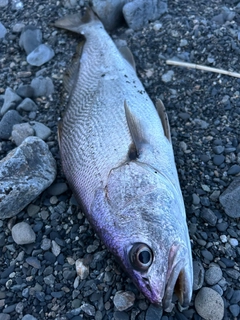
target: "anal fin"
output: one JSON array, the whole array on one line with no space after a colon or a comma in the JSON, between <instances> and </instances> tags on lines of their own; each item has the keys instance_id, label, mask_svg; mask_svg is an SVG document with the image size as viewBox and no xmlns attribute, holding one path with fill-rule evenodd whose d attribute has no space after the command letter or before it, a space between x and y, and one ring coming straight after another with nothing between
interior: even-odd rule
<instances>
[{"instance_id":1,"label":"anal fin","mask_svg":"<svg viewBox=\"0 0 240 320\"><path fill-rule=\"evenodd\" d=\"M167 113L163 103L160 99L157 99L156 104L156 108L162 124L165 136L166 136L169 141L170 142L171 142L171 138L170 127Z\"/></svg>"}]
</instances>

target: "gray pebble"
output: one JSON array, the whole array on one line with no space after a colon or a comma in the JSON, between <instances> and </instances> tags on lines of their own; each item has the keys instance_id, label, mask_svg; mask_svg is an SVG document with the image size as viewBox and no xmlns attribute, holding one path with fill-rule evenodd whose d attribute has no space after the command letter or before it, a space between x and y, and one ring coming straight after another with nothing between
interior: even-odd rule
<instances>
[{"instance_id":1,"label":"gray pebble","mask_svg":"<svg viewBox=\"0 0 240 320\"><path fill-rule=\"evenodd\" d=\"M43 124L39 122L34 121L29 123L31 124L31 125L34 130L37 137L43 140L45 140L51 135L51 131L48 127Z\"/></svg>"},{"instance_id":2,"label":"gray pebble","mask_svg":"<svg viewBox=\"0 0 240 320\"><path fill-rule=\"evenodd\" d=\"M230 303L232 304L236 304L240 302L240 290L235 290L232 292L232 296L229 297L230 300L231 298Z\"/></svg>"},{"instance_id":3,"label":"gray pebble","mask_svg":"<svg viewBox=\"0 0 240 320\"><path fill-rule=\"evenodd\" d=\"M27 314L23 316L22 320L37 320L35 317L29 314Z\"/></svg>"},{"instance_id":4,"label":"gray pebble","mask_svg":"<svg viewBox=\"0 0 240 320\"><path fill-rule=\"evenodd\" d=\"M196 296L195 301L195 306L196 310L201 317L207 320L214 320L218 319L219 320L223 319L224 313L224 304L223 300L219 294L215 291L213 289L206 287L202 287Z\"/></svg>"},{"instance_id":5,"label":"gray pebble","mask_svg":"<svg viewBox=\"0 0 240 320\"><path fill-rule=\"evenodd\" d=\"M68 187L66 183L64 182L62 183L55 183L50 186L47 191L49 192L47 193L53 196L57 196L62 194L68 190Z\"/></svg>"},{"instance_id":6,"label":"gray pebble","mask_svg":"<svg viewBox=\"0 0 240 320\"><path fill-rule=\"evenodd\" d=\"M30 25L25 27L22 30L19 42L20 47L24 49L27 55L30 53L42 43L42 34L41 30L34 26Z\"/></svg>"},{"instance_id":7,"label":"gray pebble","mask_svg":"<svg viewBox=\"0 0 240 320\"><path fill-rule=\"evenodd\" d=\"M4 96L4 103L1 109L1 115L4 115L8 110L15 109L18 104L22 101L22 98L18 95L9 87L7 88L6 88Z\"/></svg>"},{"instance_id":8,"label":"gray pebble","mask_svg":"<svg viewBox=\"0 0 240 320\"><path fill-rule=\"evenodd\" d=\"M212 285L216 284L217 283L221 280L222 276L222 272L221 268L213 266L211 266L205 273L205 280L207 284Z\"/></svg>"},{"instance_id":9,"label":"gray pebble","mask_svg":"<svg viewBox=\"0 0 240 320\"><path fill-rule=\"evenodd\" d=\"M238 280L240 277L240 272L234 269L227 268L225 271L228 276L236 280Z\"/></svg>"},{"instance_id":10,"label":"gray pebble","mask_svg":"<svg viewBox=\"0 0 240 320\"><path fill-rule=\"evenodd\" d=\"M185 39L181 39L180 42L180 47L183 47L188 45L188 41Z\"/></svg>"},{"instance_id":11,"label":"gray pebble","mask_svg":"<svg viewBox=\"0 0 240 320\"><path fill-rule=\"evenodd\" d=\"M161 307L153 306L155 305L151 304L150 305L147 310L146 313L146 315L145 320L161 320L163 311Z\"/></svg>"},{"instance_id":12,"label":"gray pebble","mask_svg":"<svg viewBox=\"0 0 240 320\"><path fill-rule=\"evenodd\" d=\"M174 74L174 71L170 70L169 71L164 74L163 74L161 78L164 83L166 83L171 82Z\"/></svg>"},{"instance_id":13,"label":"gray pebble","mask_svg":"<svg viewBox=\"0 0 240 320\"><path fill-rule=\"evenodd\" d=\"M34 199L54 181L56 174L56 163L46 143L37 137L27 137L20 146L12 150L5 158L0 161L0 176L9 178L0 180L0 193L1 197L0 208L0 219L3 219L15 216L18 213Z\"/></svg>"},{"instance_id":14,"label":"gray pebble","mask_svg":"<svg viewBox=\"0 0 240 320\"><path fill-rule=\"evenodd\" d=\"M24 7L23 2L19 0L14 0L13 2L12 0L12 5L11 7L13 11L18 11L23 9Z\"/></svg>"},{"instance_id":15,"label":"gray pebble","mask_svg":"<svg viewBox=\"0 0 240 320\"><path fill-rule=\"evenodd\" d=\"M32 111L36 111L38 109L36 103L35 105L34 101L29 98L25 98L17 107L17 110Z\"/></svg>"},{"instance_id":16,"label":"gray pebble","mask_svg":"<svg viewBox=\"0 0 240 320\"><path fill-rule=\"evenodd\" d=\"M203 286L204 276L205 271L204 270L202 263L199 261L193 261L193 290L198 290Z\"/></svg>"},{"instance_id":17,"label":"gray pebble","mask_svg":"<svg viewBox=\"0 0 240 320\"><path fill-rule=\"evenodd\" d=\"M25 26L25 24L23 23L17 23L13 25L12 30L13 33L20 33Z\"/></svg>"},{"instance_id":18,"label":"gray pebble","mask_svg":"<svg viewBox=\"0 0 240 320\"><path fill-rule=\"evenodd\" d=\"M45 277L44 276L44 280L45 284L50 286L51 287L54 285L55 281L55 276L54 278L53 274L51 274L49 275Z\"/></svg>"},{"instance_id":19,"label":"gray pebble","mask_svg":"<svg viewBox=\"0 0 240 320\"><path fill-rule=\"evenodd\" d=\"M13 129L11 134L12 138L12 139L18 147L27 137L32 136L34 136L34 130L30 125L29 123L23 123L21 124L17 124L13 126Z\"/></svg>"},{"instance_id":20,"label":"gray pebble","mask_svg":"<svg viewBox=\"0 0 240 320\"><path fill-rule=\"evenodd\" d=\"M61 250L60 246L53 240L52 241L52 252L56 257L60 254Z\"/></svg>"},{"instance_id":21,"label":"gray pebble","mask_svg":"<svg viewBox=\"0 0 240 320\"><path fill-rule=\"evenodd\" d=\"M236 177L225 191L221 194L219 198L220 202L224 209L225 213L229 216L233 218L239 218L240 216L240 209L239 211L240 203L240 196L239 198L240 190L240 177Z\"/></svg>"},{"instance_id":22,"label":"gray pebble","mask_svg":"<svg viewBox=\"0 0 240 320\"><path fill-rule=\"evenodd\" d=\"M213 163L218 166L222 164L225 160L225 156L221 155L215 155L213 158Z\"/></svg>"},{"instance_id":23,"label":"gray pebble","mask_svg":"<svg viewBox=\"0 0 240 320\"><path fill-rule=\"evenodd\" d=\"M47 96L51 95L54 91L54 86L52 80L48 77L45 78L41 76L34 78L31 82L31 86L34 90L34 96L36 97L43 96Z\"/></svg>"},{"instance_id":24,"label":"gray pebble","mask_svg":"<svg viewBox=\"0 0 240 320\"><path fill-rule=\"evenodd\" d=\"M19 87L16 91L16 92L20 97L25 98L33 98L34 96L34 89L29 85L23 85Z\"/></svg>"},{"instance_id":25,"label":"gray pebble","mask_svg":"<svg viewBox=\"0 0 240 320\"><path fill-rule=\"evenodd\" d=\"M39 206L32 204L30 204L27 208L27 212L30 217L32 217L37 216L35 215L39 212L40 208Z\"/></svg>"},{"instance_id":26,"label":"gray pebble","mask_svg":"<svg viewBox=\"0 0 240 320\"><path fill-rule=\"evenodd\" d=\"M90 316L95 316L96 311L94 306L88 303L83 303L81 306L81 310L85 313Z\"/></svg>"},{"instance_id":27,"label":"gray pebble","mask_svg":"<svg viewBox=\"0 0 240 320\"><path fill-rule=\"evenodd\" d=\"M12 235L14 242L20 245L27 244L35 242L36 236L30 225L25 222L21 222L16 224L15 224L12 229Z\"/></svg>"},{"instance_id":28,"label":"gray pebble","mask_svg":"<svg viewBox=\"0 0 240 320\"><path fill-rule=\"evenodd\" d=\"M227 173L229 174L227 175L235 175L239 173L240 171L240 166L235 164L231 166Z\"/></svg>"},{"instance_id":29,"label":"gray pebble","mask_svg":"<svg viewBox=\"0 0 240 320\"><path fill-rule=\"evenodd\" d=\"M0 23L0 39L4 38L7 32L7 30L1 22Z\"/></svg>"},{"instance_id":30,"label":"gray pebble","mask_svg":"<svg viewBox=\"0 0 240 320\"><path fill-rule=\"evenodd\" d=\"M0 0L0 7L2 8L7 6L8 5L8 1L10 0Z\"/></svg>"},{"instance_id":31,"label":"gray pebble","mask_svg":"<svg viewBox=\"0 0 240 320\"><path fill-rule=\"evenodd\" d=\"M0 320L10 320L10 315L9 314L1 313L0 314Z\"/></svg>"},{"instance_id":32,"label":"gray pebble","mask_svg":"<svg viewBox=\"0 0 240 320\"><path fill-rule=\"evenodd\" d=\"M16 110L9 110L3 117L1 121L0 122L0 139L8 140L11 136L13 126L21 122L22 118Z\"/></svg>"},{"instance_id":33,"label":"gray pebble","mask_svg":"<svg viewBox=\"0 0 240 320\"><path fill-rule=\"evenodd\" d=\"M211 252L207 250L202 250L202 252L201 252L204 258L205 258L210 261L212 261L214 257L213 256Z\"/></svg>"},{"instance_id":34,"label":"gray pebble","mask_svg":"<svg viewBox=\"0 0 240 320\"><path fill-rule=\"evenodd\" d=\"M223 289L217 284L211 287L211 288L220 294L221 297L223 294Z\"/></svg>"},{"instance_id":35,"label":"gray pebble","mask_svg":"<svg viewBox=\"0 0 240 320\"><path fill-rule=\"evenodd\" d=\"M36 66L40 66L49 61L53 58L55 54L53 50L49 45L41 44L39 46L32 51L31 52L27 57L27 62L31 65Z\"/></svg>"},{"instance_id":36,"label":"gray pebble","mask_svg":"<svg viewBox=\"0 0 240 320\"><path fill-rule=\"evenodd\" d=\"M218 155L222 153L223 153L223 152L225 148L224 146L214 146L213 149L214 153Z\"/></svg>"},{"instance_id":37,"label":"gray pebble","mask_svg":"<svg viewBox=\"0 0 240 320\"><path fill-rule=\"evenodd\" d=\"M207 208L203 208L201 212L201 215L202 219L206 221L209 225L214 226L215 226L217 221L217 217L213 211L211 209Z\"/></svg>"},{"instance_id":38,"label":"gray pebble","mask_svg":"<svg viewBox=\"0 0 240 320\"><path fill-rule=\"evenodd\" d=\"M41 249L45 251L49 250L51 247L51 240L47 238L44 238L42 241L41 245Z\"/></svg>"},{"instance_id":39,"label":"gray pebble","mask_svg":"<svg viewBox=\"0 0 240 320\"><path fill-rule=\"evenodd\" d=\"M122 311L126 310L131 307L132 307L135 301L135 296L133 292L127 291L117 291L114 297L113 302L118 311Z\"/></svg>"},{"instance_id":40,"label":"gray pebble","mask_svg":"<svg viewBox=\"0 0 240 320\"><path fill-rule=\"evenodd\" d=\"M129 27L130 28L134 30L139 30L145 26L148 25L149 21L153 21L159 19L161 15L162 15L167 12L167 2L165 2L157 0L152 0L150 4L146 6L146 1L144 0L134 0L126 3L123 8L123 14L126 21Z\"/></svg>"},{"instance_id":41,"label":"gray pebble","mask_svg":"<svg viewBox=\"0 0 240 320\"><path fill-rule=\"evenodd\" d=\"M233 306L232 304L229 308L230 311L234 317L238 317L239 313L240 313L240 309L239 305L235 304Z\"/></svg>"},{"instance_id":42,"label":"gray pebble","mask_svg":"<svg viewBox=\"0 0 240 320\"><path fill-rule=\"evenodd\" d=\"M195 124L196 124L202 128L200 129L207 129L209 127L209 123L208 123L204 120L196 118L197 119L194 119Z\"/></svg>"},{"instance_id":43,"label":"gray pebble","mask_svg":"<svg viewBox=\"0 0 240 320\"><path fill-rule=\"evenodd\" d=\"M41 268L41 264L39 260L35 257L27 257L26 260L27 263L33 267L37 269L40 269Z\"/></svg>"}]
</instances>

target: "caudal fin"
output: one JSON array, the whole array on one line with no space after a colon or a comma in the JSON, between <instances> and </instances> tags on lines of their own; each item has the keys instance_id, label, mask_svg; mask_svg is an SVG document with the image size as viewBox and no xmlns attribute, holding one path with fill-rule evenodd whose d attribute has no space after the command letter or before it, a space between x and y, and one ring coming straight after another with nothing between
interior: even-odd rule
<instances>
[{"instance_id":1,"label":"caudal fin","mask_svg":"<svg viewBox=\"0 0 240 320\"><path fill-rule=\"evenodd\" d=\"M54 26L60 28L72 31L78 33L82 33L84 25L89 24L101 23L97 16L94 13L91 9L92 8L87 8L85 13L83 16L81 13L77 13L72 15L68 15L58 20L54 23Z\"/></svg>"}]
</instances>

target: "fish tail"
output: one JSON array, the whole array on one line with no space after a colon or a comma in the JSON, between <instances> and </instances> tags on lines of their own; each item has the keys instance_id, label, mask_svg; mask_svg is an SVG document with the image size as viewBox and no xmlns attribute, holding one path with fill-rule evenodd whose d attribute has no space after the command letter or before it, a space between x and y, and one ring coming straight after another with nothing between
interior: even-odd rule
<instances>
[{"instance_id":1,"label":"fish tail","mask_svg":"<svg viewBox=\"0 0 240 320\"><path fill-rule=\"evenodd\" d=\"M58 20L54 23L54 26L60 28L75 32L77 33L84 34L84 30L86 27L86 25L101 24L100 20L98 18L95 14L90 7L88 7L85 12L86 13L82 15L82 13L77 13L72 15L68 15Z\"/></svg>"}]
</instances>

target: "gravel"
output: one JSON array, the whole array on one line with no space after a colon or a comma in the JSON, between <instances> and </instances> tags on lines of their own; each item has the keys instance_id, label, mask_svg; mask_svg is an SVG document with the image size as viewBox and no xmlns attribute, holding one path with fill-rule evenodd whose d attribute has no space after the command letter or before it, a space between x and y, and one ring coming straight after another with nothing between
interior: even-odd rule
<instances>
[{"instance_id":1,"label":"gravel","mask_svg":"<svg viewBox=\"0 0 240 320\"><path fill-rule=\"evenodd\" d=\"M0 40L1 44L0 73L0 160L5 158L23 138L25 129L29 135L29 125L43 138L57 164L57 173L52 168L52 180L56 177L54 185L36 194L23 206L17 208L17 213L0 218L0 320L17 319L55 319L60 320L95 319L99 320L118 319L141 320L160 319L164 320L187 319L237 319L240 315L240 248L239 198L240 186L240 80L226 75L167 65L165 60L174 59L239 72L240 58L240 4L236 1L167 1L168 11L136 32L125 25L113 30L112 35L127 42L135 58L137 73L152 99L162 98L168 113L176 162L185 203L194 260L194 287L193 298L188 310L178 311L177 304L170 314L154 307L141 295L113 257L100 242L82 212L78 207L62 173L57 140L57 124L64 111L62 89L63 75L74 54L80 36L56 29L50 24L61 16L80 11L87 0L76 1L72 0L58 1L48 0L24 1L14 1L0 0L1 15L0 20ZM27 55L42 44L47 45L56 55L40 66L33 66L26 61ZM12 233L19 223L26 223L35 235L34 243L17 244ZM33 40L23 35L28 30L36 32L34 46ZM22 171L14 169L9 177L14 178ZM41 126L40 133L32 125L33 121ZM17 203L15 194L8 207ZM122 311L116 310L115 303L121 305ZM20 141L16 138L15 128L19 128L18 135ZM40 161L46 164L46 158Z\"/></svg>"}]
</instances>

